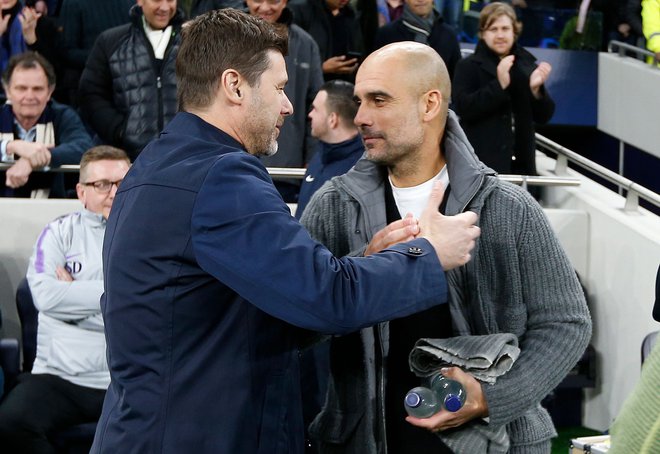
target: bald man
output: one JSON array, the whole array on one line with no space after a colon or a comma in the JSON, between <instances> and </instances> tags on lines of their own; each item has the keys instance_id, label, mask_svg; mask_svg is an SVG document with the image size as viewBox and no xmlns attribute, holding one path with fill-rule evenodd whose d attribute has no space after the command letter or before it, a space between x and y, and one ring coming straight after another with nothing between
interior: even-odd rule
<instances>
[{"instance_id":1,"label":"bald man","mask_svg":"<svg viewBox=\"0 0 660 454\"><path fill-rule=\"evenodd\" d=\"M360 105L355 121L363 138L366 154L351 171L326 183L313 197L300 220L312 234L336 255L367 256L399 242L414 238L414 227L437 179L446 187L439 209L448 215L470 210L477 212L482 233L470 263L449 273L450 303L332 340L330 384L325 407L311 425L310 433L319 440L321 452L372 453L397 453L485 452L489 442L472 435L460 437L478 425L505 433L497 452L549 453L555 430L540 401L551 392L578 360L590 338L591 322L582 291L570 264L537 203L522 188L497 180L495 173L477 159L453 112L448 110L450 79L442 59L429 46L403 41L378 49L363 62L356 76L355 95ZM462 409L453 413L444 410L424 420L406 416L402 402L407 391L422 382L409 371L408 356L417 339L513 332L518 337L521 353L511 369L492 385L483 384L459 368L443 369L442 374L463 384L468 397ZM459 428L448 437L445 429Z\"/></svg>"}]
</instances>

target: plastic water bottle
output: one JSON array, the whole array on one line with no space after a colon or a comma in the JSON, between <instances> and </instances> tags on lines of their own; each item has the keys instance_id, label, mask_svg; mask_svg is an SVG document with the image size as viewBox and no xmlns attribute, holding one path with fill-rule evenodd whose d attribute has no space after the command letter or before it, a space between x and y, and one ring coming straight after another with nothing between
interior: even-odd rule
<instances>
[{"instance_id":1,"label":"plastic water bottle","mask_svg":"<svg viewBox=\"0 0 660 454\"><path fill-rule=\"evenodd\" d=\"M443 407L447 410L453 412L458 411L464 404L466 397L465 390L459 382L446 378L440 374L436 374L429 379L430 387L417 387L410 390L406 395L404 401L404 405L406 410L409 415L420 418L427 418L439 412Z\"/></svg>"}]
</instances>

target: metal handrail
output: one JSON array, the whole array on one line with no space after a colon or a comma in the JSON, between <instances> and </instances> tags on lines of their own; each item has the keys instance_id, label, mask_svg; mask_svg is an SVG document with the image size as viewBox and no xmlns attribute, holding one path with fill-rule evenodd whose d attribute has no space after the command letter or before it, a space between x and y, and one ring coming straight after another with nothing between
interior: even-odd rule
<instances>
[{"instance_id":1,"label":"metal handrail","mask_svg":"<svg viewBox=\"0 0 660 454\"><path fill-rule=\"evenodd\" d=\"M645 49L619 41L614 40L609 42L608 47L608 52L613 53L616 47L618 51L618 55L622 57L626 56L626 51L632 52L639 56L644 57L650 57L653 61L653 66L657 67L658 61L656 54L646 49ZM644 58L639 58L642 60Z\"/></svg>"},{"instance_id":2,"label":"metal handrail","mask_svg":"<svg viewBox=\"0 0 660 454\"><path fill-rule=\"evenodd\" d=\"M625 201L624 211L634 211L638 209L640 197L658 207L660 207L660 195L647 188L604 167L584 157L573 151L568 149L537 133L536 134L536 144L542 148L557 154L555 174L559 176L563 176L568 174L567 170L569 161L593 173L627 191L626 202Z\"/></svg>"},{"instance_id":3,"label":"metal handrail","mask_svg":"<svg viewBox=\"0 0 660 454\"><path fill-rule=\"evenodd\" d=\"M529 186L576 186L580 185L580 180L575 178L567 177L528 176L525 175L497 175L502 180L521 185L524 187ZM306 169L302 168L268 167L267 169L269 173L274 179L283 178L301 179L305 177ZM79 171L79 165L63 165L59 167L50 169L49 171L59 173L73 173ZM0 163L0 171L8 169L13 164L7 163ZM39 169L34 171L40 171Z\"/></svg>"}]
</instances>

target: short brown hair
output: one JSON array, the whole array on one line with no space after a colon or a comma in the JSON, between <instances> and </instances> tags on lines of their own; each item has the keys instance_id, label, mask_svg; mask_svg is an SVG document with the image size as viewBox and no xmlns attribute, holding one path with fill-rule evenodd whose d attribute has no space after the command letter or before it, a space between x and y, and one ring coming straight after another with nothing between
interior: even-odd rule
<instances>
[{"instance_id":1,"label":"short brown hair","mask_svg":"<svg viewBox=\"0 0 660 454\"><path fill-rule=\"evenodd\" d=\"M48 61L48 60L38 53L32 51L28 51L23 53L12 56L9 61L6 69L2 77L2 84L8 87L13 73L17 67L24 69L32 69L40 67L44 70L50 87L56 86L56 76L53 66Z\"/></svg>"},{"instance_id":2,"label":"short brown hair","mask_svg":"<svg viewBox=\"0 0 660 454\"><path fill-rule=\"evenodd\" d=\"M103 160L107 160L126 161L130 166L130 160L126 152L118 148L106 145L100 145L91 148L84 153L81 159L80 164L79 181L84 182L87 176L86 173L87 167L90 163Z\"/></svg>"},{"instance_id":3,"label":"short brown hair","mask_svg":"<svg viewBox=\"0 0 660 454\"><path fill-rule=\"evenodd\" d=\"M288 48L288 36L285 29L274 26L261 19L230 8L211 11L196 18L183 26L180 47L177 54L176 69L179 109L183 109L208 107L214 100L221 74L228 69L233 69L243 76L250 86L256 86L260 79L261 74L269 68L268 50L274 50L286 55Z\"/></svg>"},{"instance_id":4,"label":"short brown hair","mask_svg":"<svg viewBox=\"0 0 660 454\"><path fill-rule=\"evenodd\" d=\"M514 9L508 4L500 2L494 2L485 6L481 11L479 18L479 36L481 39L481 34L485 31L501 16L506 16L510 18L512 22L514 35L516 39L519 37L522 30L522 25L518 20Z\"/></svg>"},{"instance_id":5,"label":"short brown hair","mask_svg":"<svg viewBox=\"0 0 660 454\"><path fill-rule=\"evenodd\" d=\"M358 106L354 98L354 85L348 81L338 80L332 80L324 83L319 90L327 93L326 105L328 112L335 112L345 125L353 125L353 121L358 111Z\"/></svg>"}]
</instances>

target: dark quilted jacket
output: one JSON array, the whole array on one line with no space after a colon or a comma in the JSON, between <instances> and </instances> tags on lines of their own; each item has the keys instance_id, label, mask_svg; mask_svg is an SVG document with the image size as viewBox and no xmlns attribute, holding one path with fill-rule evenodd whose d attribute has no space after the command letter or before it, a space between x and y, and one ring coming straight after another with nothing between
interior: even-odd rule
<instances>
[{"instance_id":1,"label":"dark quilted jacket","mask_svg":"<svg viewBox=\"0 0 660 454\"><path fill-rule=\"evenodd\" d=\"M81 108L83 116L103 142L125 149L133 160L149 141L154 139L176 112L177 108L175 68L175 60L180 41L180 32L184 14L179 10L170 23L173 27L169 43L161 65L155 59L153 50L143 29L141 8L136 5L131 10L131 23L107 30L100 35L91 52L80 82Z\"/></svg>"}]
</instances>

